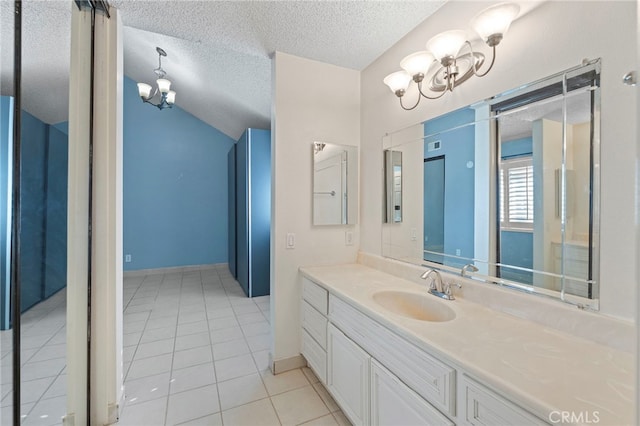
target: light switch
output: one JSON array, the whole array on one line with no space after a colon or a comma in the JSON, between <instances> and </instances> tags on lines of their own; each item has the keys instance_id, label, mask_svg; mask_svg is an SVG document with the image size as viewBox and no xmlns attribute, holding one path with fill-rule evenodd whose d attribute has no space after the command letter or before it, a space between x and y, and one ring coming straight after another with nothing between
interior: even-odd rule
<instances>
[{"instance_id":1,"label":"light switch","mask_svg":"<svg viewBox=\"0 0 640 426\"><path fill-rule=\"evenodd\" d=\"M286 236L286 248L289 249L294 249L295 247L295 234L293 233L287 233Z\"/></svg>"}]
</instances>

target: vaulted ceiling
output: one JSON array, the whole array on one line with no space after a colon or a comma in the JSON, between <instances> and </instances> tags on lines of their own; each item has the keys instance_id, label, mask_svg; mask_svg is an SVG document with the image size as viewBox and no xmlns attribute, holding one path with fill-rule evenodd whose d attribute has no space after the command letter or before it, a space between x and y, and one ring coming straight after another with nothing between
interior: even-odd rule
<instances>
[{"instance_id":1,"label":"vaulted ceiling","mask_svg":"<svg viewBox=\"0 0 640 426\"><path fill-rule=\"evenodd\" d=\"M274 50L357 70L363 69L443 4L446 0L412 1L172 1L111 0L110 4L119 9L124 27L124 73L133 80L153 83L158 60L155 46L161 46L168 54L162 64L177 93L175 104L236 140L246 127L269 128L271 118L271 56ZM23 107L47 123L56 123L67 119L71 10L72 0L23 0ZM1 41L0 46L1 94L11 94L13 2L0 0Z\"/></svg>"}]
</instances>

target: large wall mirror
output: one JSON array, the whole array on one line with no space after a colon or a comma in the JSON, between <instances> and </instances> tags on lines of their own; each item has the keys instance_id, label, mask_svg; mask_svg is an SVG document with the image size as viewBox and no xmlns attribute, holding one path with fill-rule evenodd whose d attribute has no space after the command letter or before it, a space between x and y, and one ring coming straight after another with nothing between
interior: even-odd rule
<instances>
[{"instance_id":1,"label":"large wall mirror","mask_svg":"<svg viewBox=\"0 0 640 426\"><path fill-rule=\"evenodd\" d=\"M357 180L358 172L357 147L323 142L314 142L313 149L313 225L348 225L355 224L357 220L357 193L358 185Z\"/></svg>"},{"instance_id":2,"label":"large wall mirror","mask_svg":"<svg viewBox=\"0 0 640 426\"><path fill-rule=\"evenodd\" d=\"M388 135L383 140L384 149L403 153L403 222L383 224L383 256L459 272L464 265L473 264L478 270L473 277L557 298L590 309L598 309L599 287L598 274L599 212L600 61L583 65Z\"/></svg>"}]
</instances>

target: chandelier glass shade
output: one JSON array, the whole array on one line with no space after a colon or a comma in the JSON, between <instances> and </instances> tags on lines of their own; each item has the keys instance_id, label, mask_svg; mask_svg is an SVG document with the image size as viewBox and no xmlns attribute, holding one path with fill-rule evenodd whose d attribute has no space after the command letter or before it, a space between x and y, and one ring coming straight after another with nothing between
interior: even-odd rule
<instances>
[{"instance_id":1,"label":"chandelier glass shade","mask_svg":"<svg viewBox=\"0 0 640 426\"><path fill-rule=\"evenodd\" d=\"M492 49L492 58L486 70L480 72L485 60L484 54L474 51L471 42L467 39L465 30L452 30L443 32L432 37L426 44L426 50L413 53L405 57L400 63L401 71L397 71L385 77L383 81L399 99L401 107L406 110L411 110L417 107L423 97L429 99L438 99L446 93L473 76L480 77L487 75L495 63L496 51L496 46L501 42L511 23L517 16L520 9L517 4L509 3L500 3L484 10L477 14L471 21L471 25L481 38ZM406 107L403 102L403 97L406 93L412 81L417 84L418 98L413 106ZM423 87L426 80L428 87ZM426 94L429 90L434 94Z\"/></svg>"},{"instance_id":2,"label":"chandelier glass shade","mask_svg":"<svg viewBox=\"0 0 640 426\"><path fill-rule=\"evenodd\" d=\"M161 58L168 55L166 53L161 47L156 47L159 57L159 67L153 70L157 77L156 83L157 87L154 91L151 85L144 83L137 83L139 95L144 103L148 103L160 109L171 108L175 102L176 91L170 90L171 85L171 81L165 78L166 72L162 67L161 62Z\"/></svg>"}]
</instances>

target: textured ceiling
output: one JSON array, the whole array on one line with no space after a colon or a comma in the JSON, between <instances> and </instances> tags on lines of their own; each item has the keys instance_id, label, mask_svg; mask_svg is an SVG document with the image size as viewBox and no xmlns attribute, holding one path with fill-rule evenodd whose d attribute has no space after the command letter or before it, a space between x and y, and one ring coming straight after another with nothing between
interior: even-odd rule
<instances>
[{"instance_id":1,"label":"textured ceiling","mask_svg":"<svg viewBox=\"0 0 640 426\"><path fill-rule=\"evenodd\" d=\"M500 117L500 133L503 141L508 141L520 138L531 136L533 126L533 122L542 119L546 119L558 122L562 122L564 118L563 105L563 98L561 95L545 100L541 101L512 113L506 113ZM577 124L586 123L591 120L591 93L583 90L579 90L566 95L566 122L569 124Z\"/></svg>"},{"instance_id":2,"label":"textured ceiling","mask_svg":"<svg viewBox=\"0 0 640 426\"><path fill-rule=\"evenodd\" d=\"M236 140L246 127L268 128L270 124L271 90L271 55L275 50L360 71L442 5L445 0L429 1L163 1L110 0L111 4L120 10L124 27L124 70L126 75L137 81L153 83L153 70L157 65L156 45L162 47L169 54L162 62L177 94L176 104ZM23 107L49 124L67 120L69 41L71 0L52 0L46 1L24 0L23 77ZM1 41L1 71L0 88L3 94L10 94L12 22L11 1L0 1Z\"/></svg>"},{"instance_id":3,"label":"textured ceiling","mask_svg":"<svg viewBox=\"0 0 640 426\"><path fill-rule=\"evenodd\" d=\"M23 1L22 44L22 105L25 110L46 122L53 124L67 120L68 112L71 9L72 1L33 1ZM13 95L13 30L14 26L13 1L0 0L0 91L2 95Z\"/></svg>"}]
</instances>

